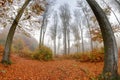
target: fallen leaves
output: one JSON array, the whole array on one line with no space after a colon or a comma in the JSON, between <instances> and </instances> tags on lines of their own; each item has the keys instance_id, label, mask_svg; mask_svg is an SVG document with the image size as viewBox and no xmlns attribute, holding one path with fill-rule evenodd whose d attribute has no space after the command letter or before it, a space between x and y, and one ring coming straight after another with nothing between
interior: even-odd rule
<instances>
[{"instance_id":1,"label":"fallen leaves","mask_svg":"<svg viewBox=\"0 0 120 80\"><path fill-rule=\"evenodd\" d=\"M0 80L89 80L89 79L98 75L101 73L103 66L103 62L94 63L86 62L85 63L76 61L74 60L61 60L49 61L45 62L43 61L29 60L16 56L13 55L12 58L13 64L11 66L7 66L7 67L1 64L0 65Z\"/></svg>"}]
</instances>

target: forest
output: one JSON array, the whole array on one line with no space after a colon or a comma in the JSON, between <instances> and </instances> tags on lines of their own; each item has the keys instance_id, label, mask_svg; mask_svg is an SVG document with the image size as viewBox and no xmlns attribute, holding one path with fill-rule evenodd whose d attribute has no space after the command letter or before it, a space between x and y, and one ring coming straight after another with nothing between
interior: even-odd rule
<instances>
[{"instance_id":1,"label":"forest","mask_svg":"<svg viewBox=\"0 0 120 80\"><path fill-rule=\"evenodd\" d=\"M120 15L120 0L0 0L0 80L120 80Z\"/></svg>"}]
</instances>

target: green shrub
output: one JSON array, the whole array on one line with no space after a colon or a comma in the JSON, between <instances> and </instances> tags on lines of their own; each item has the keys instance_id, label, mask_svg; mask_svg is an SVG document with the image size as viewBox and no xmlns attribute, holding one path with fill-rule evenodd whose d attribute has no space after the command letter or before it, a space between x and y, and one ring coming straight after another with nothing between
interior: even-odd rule
<instances>
[{"instance_id":1,"label":"green shrub","mask_svg":"<svg viewBox=\"0 0 120 80\"><path fill-rule=\"evenodd\" d=\"M46 61L54 59L53 58L53 54L51 49L45 46L41 46L40 48L36 50L34 54L31 56L35 59L40 60L45 60Z\"/></svg>"}]
</instances>

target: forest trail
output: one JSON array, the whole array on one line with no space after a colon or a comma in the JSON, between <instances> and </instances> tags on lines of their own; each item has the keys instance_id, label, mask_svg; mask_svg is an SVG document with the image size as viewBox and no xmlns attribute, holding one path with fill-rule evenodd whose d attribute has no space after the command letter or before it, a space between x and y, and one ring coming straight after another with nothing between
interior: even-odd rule
<instances>
[{"instance_id":1,"label":"forest trail","mask_svg":"<svg viewBox=\"0 0 120 80\"><path fill-rule=\"evenodd\" d=\"M15 56L13 54L12 58L13 64L9 66L0 64L0 80L90 80L90 78L92 78L97 75L101 73L103 66L103 62L94 63L86 62L81 62L73 60L58 60L48 61L44 62L46 61L41 61L25 59L17 56Z\"/></svg>"}]
</instances>

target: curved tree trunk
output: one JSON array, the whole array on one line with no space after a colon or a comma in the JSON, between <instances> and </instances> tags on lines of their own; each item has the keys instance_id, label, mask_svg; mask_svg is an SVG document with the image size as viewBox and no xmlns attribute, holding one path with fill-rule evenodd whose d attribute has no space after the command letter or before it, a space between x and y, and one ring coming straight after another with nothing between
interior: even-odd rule
<instances>
[{"instance_id":1,"label":"curved tree trunk","mask_svg":"<svg viewBox=\"0 0 120 80\"><path fill-rule=\"evenodd\" d=\"M118 71L117 73L118 69L118 51L117 47L116 42L113 31L109 22L105 14L101 8L97 3L95 0L86 0L90 6L94 13L97 19L100 26L100 27L102 34L104 43L105 53L104 60L104 64L103 73L105 80L111 80L118 77ZM109 73L110 73L110 75L106 75ZM117 78L116 80L118 80Z\"/></svg>"},{"instance_id":2,"label":"curved tree trunk","mask_svg":"<svg viewBox=\"0 0 120 80\"><path fill-rule=\"evenodd\" d=\"M14 34L19 21L25 9L31 0L26 0L24 4L20 10L19 11L14 21L13 22L13 23L9 31L6 42L4 51L3 56L2 63L6 63L9 64L10 62L10 56L11 46Z\"/></svg>"}]
</instances>

